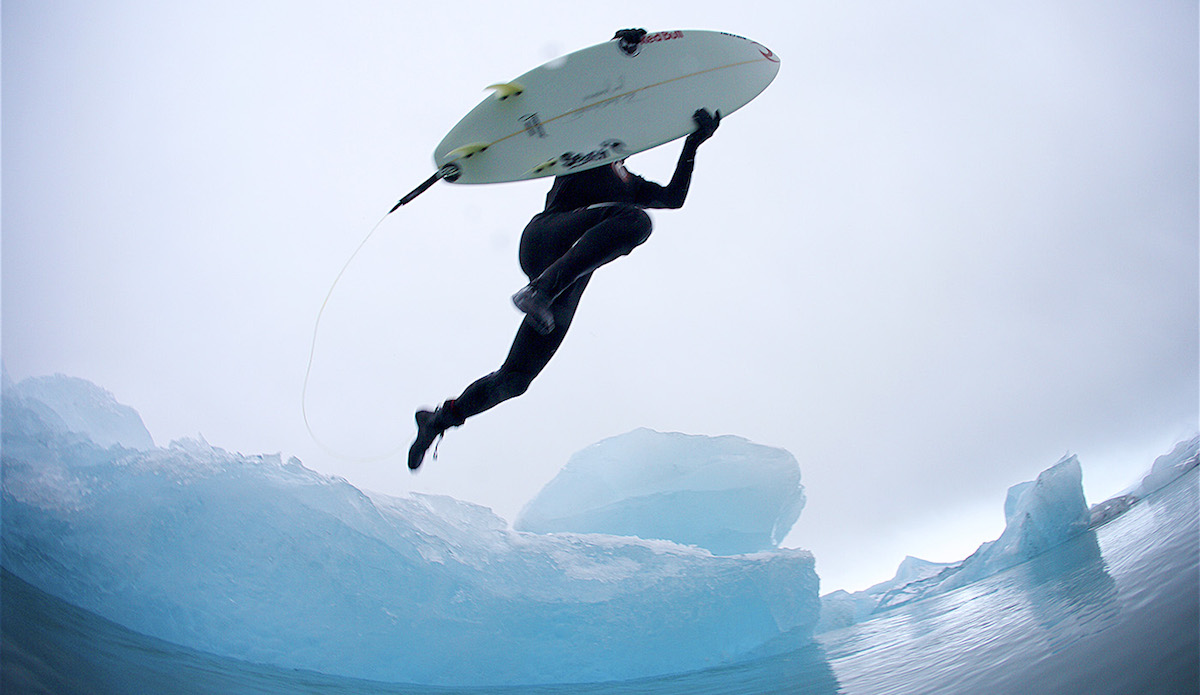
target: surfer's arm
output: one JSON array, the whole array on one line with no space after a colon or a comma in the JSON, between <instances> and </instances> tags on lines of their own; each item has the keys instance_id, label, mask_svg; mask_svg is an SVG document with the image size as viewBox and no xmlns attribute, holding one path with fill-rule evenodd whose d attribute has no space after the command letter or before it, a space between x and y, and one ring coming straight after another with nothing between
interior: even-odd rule
<instances>
[{"instance_id":1,"label":"surfer's arm","mask_svg":"<svg viewBox=\"0 0 1200 695\"><path fill-rule=\"evenodd\" d=\"M694 161L699 145L712 136L719 124L721 112L717 111L714 116L704 109L700 109L693 116L698 129L688 136L685 142L671 180L666 187L646 181L643 188L645 201L639 201L644 207L674 209L682 207L686 199L694 169Z\"/></svg>"},{"instance_id":2,"label":"surfer's arm","mask_svg":"<svg viewBox=\"0 0 1200 695\"><path fill-rule=\"evenodd\" d=\"M651 208L677 209L683 206L689 189L694 167L695 149L685 146L681 154L670 182L665 187L652 182L646 181L643 188L645 200L642 206Z\"/></svg>"}]
</instances>

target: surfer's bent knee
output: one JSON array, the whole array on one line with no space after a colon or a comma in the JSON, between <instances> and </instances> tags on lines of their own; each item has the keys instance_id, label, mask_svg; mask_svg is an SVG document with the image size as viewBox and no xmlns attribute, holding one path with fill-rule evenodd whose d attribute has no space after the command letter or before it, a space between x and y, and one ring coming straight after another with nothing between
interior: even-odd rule
<instances>
[{"instance_id":1,"label":"surfer's bent knee","mask_svg":"<svg viewBox=\"0 0 1200 695\"><path fill-rule=\"evenodd\" d=\"M604 204L608 211L608 219L617 222L626 242L627 253L647 240L652 232L653 226L651 217L642 207L627 203L610 203Z\"/></svg>"}]
</instances>

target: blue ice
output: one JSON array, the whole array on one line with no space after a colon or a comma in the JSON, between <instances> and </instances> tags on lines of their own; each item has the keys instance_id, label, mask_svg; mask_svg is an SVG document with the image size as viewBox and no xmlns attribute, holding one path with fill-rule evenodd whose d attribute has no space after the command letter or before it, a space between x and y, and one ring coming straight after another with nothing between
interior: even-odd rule
<instances>
[{"instance_id":1,"label":"blue ice","mask_svg":"<svg viewBox=\"0 0 1200 695\"><path fill-rule=\"evenodd\" d=\"M517 532L486 508L439 496L392 497L364 493L343 480L313 472L294 459L233 454L195 439L149 449L106 446L62 426L70 417L46 415L48 411L108 402L98 388L91 399L44 399L47 391L18 388L4 392L4 567L44 591L141 633L211 653L274 665L384 681L450 685L517 684L618 680L708 668L808 642L819 615L818 581L810 552L783 549L721 557L703 548L624 535ZM751 444L726 440L715 443L723 456L756 451ZM685 445L701 452L713 443L698 437ZM784 517L798 514L794 493ZM61 388L78 390L78 381L60 381Z\"/></svg>"},{"instance_id":2,"label":"blue ice","mask_svg":"<svg viewBox=\"0 0 1200 695\"><path fill-rule=\"evenodd\" d=\"M758 445L735 436L707 437L640 429L602 441L577 453L525 508L514 522L514 529L543 533L556 532L595 533L666 540L701 547L721 556L775 550L800 516L805 503L799 464L786 450Z\"/></svg>"},{"instance_id":3,"label":"blue ice","mask_svg":"<svg viewBox=\"0 0 1200 695\"><path fill-rule=\"evenodd\" d=\"M788 453L732 437L710 438L639 430L584 449L523 511L515 530L488 509L446 497L373 495L280 456L244 456L190 439L155 448L138 414L87 381L58 376L12 384L6 377L3 392L3 567L34 587L140 633L205 652L271 666L394 683L476 686L602 682L659 677L668 689L691 680L673 675L709 669L723 683L748 663L817 669L825 693L830 668L818 655L825 644L842 679L866 684L854 692L886 692L854 666L874 643L882 654L907 649L903 634L814 640L813 633L873 619L871 625L908 624L921 612L903 613L910 606L961 605L947 594L1085 537L1098 515L1084 501L1079 460L1069 456L1007 494L1005 532L960 563L939 564L908 557L893 579L858 594L836 593L820 599L812 554L777 547L805 505L799 467ZM1193 439L1157 461L1127 505L1196 467L1199 439ZM877 673L895 680L884 662ZM933 625L913 629L937 636Z\"/></svg>"}]
</instances>

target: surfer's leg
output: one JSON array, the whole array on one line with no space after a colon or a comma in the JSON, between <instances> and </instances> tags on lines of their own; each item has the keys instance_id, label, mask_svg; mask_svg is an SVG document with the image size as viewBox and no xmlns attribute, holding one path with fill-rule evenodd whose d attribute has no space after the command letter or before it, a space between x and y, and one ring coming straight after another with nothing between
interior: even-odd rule
<instances>
[{"instance_id":1,"label":"surfer's leg","mask_svg":"<svg viewBox=\"0 0 1200 695\"><path fill-rule=\"evenodd\" d=\"M643 209L635 205L619 203L608 203L553 216L551 224L539 225L534 234L523 236L520 250L522 267L532 280L531 284L551 298L555 298L577 279L630 252L649 238L652 228L651 218Z\"/></svg>"},{"instance_id":2,"label":"surfer's leg","mask_svg":"<svg viewBox=\"0 0 1200 695\"><path fill-rule=\"evenodd\" d=\"M529 317L520 326L507 358L499 369L469 385L458 398L447 401L434 411L419 411L416 416L418 433L409 453L409 467L415 469L420 466L429 447L445 430L462 424L467 419L524 393L548 363L562 343L593 270L631 251L647 239L652 228L649 216L635 205L608 204L571 212L543 214L535 217L523 232L520 251L520 265L532 281L530 287L541 284L546 320L541 326Z\"/></svg>"},{"instance_id":3,"label":"surfer's leg","mask_svg":"<svg viewBox=\"0 0 1200 695\"><path fill-rule=\"evenodd\" d=\"M520 252L521 267L531 279L530 284L515 295L513 300L519 309L527 314L534 328L543 333L550 333L555 328L551 308L556 298L581 277L588 275L601 266L629 253L648 238L653 225L645 211L635 205L612 203L569 212L539 215L530 223L522 237Z\"/></svg>"},{"instance_id":4,"label":"surfer's leg","mask_svg":"<svg viewBox=\"0 0 1200 695\"><path fill-rule=\"evenodd\" d=\"M585 275L560 294L551 307L556 327L548 334L541 334L525 320L521 324L505 361L499 369L469 385L458 398L449 400L433 411L419 411L416 415L418 434L409 451L409 468L415 470L422 464L426 451L445 430L463 424L466 419L485 411L505 401L523 394L537 375L544 369L564 339L590 275Z\"/></svg>"},{"instance_id":5,"label":"surfer's leg","mask_svg":"<svg viewBox=\"0 0 1200 695\"><path fill-rule=\"evenodd\" d=\"M600 266L630 252L648 238L651 230L651 219L640 207L624 204L607 204L570 212L542 214L532 220L521 237L520 266L532 280L531 285L545 282L545 293L549 298L550 330L543 333L526 321L520 327L506 360L500 369L470 385L455 402L463 417L470 417L508 399L521 395L548 363L562 343L593 271Z\"/></svg>"},{"instance_id":6,"label":"surfer's leg","mask_svg":"<svg viewBox=\"0 0 1200 695\"><path fill-rule=\"evenodd\" d=\"M554 319L554 328L549 334L542 334L527 322L523 322L519 328L506 360L498 370L478 380L469 386L455 402L458 412L467 418L491 408L504 401L522 395L555 354L565 337L590 276L590 274L579 279L558 297L551 307Z\"/></svg>"}]
</instances>

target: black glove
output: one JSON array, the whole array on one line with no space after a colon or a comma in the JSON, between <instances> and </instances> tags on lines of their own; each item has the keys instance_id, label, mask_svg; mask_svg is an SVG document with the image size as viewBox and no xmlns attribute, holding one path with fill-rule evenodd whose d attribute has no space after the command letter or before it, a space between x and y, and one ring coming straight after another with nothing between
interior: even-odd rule
<instances>
[{"instance_id":1,"label":"black glove","mask_svg":"<svg viewBox=\"0 0 1200 695\"><path fill-rule=\"evenodd\" d=\"M636 28L638 29L624 29L616 31L613 39L620 39L620 48L625 52L631 55L635 54L642 39L647 33L645 29Z\"/></svg>"},{"instance_id":2,"label":"black glove","mask_svg":"<svg viewBox=\"0 0 1200 695\"><path fill-rule=\"evenodd\" d=\"M693 115L693 121L697 124L697 129L687 137L686 144L693 149L697 148L701 144L712 136L719 126L721 116L719 109L712 114L707 110L702 108L697 110Z\"/></svg>"}]
</instances>

